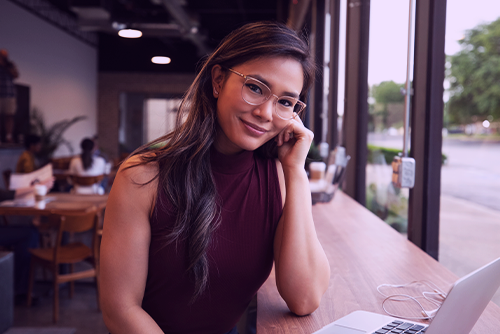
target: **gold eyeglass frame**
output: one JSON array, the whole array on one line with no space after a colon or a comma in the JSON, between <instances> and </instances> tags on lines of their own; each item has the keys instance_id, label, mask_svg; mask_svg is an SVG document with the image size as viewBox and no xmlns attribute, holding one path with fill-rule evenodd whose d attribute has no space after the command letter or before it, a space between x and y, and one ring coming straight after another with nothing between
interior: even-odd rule
<instances>
[{"instance_id":1,"label":"gold eyeglass frame","mask_svg":"<svg viewBox=\"0 0 500 334\"><path fill-rule=\"evenodd\" d=\"M298 99L288 96L285 97L294 99L301 108L298 112L294 112L294 116L290 118L285 118L280 115L277 110L276 103L280 98L284 98L285 96L279 97L272 93L271 89L264 83L257 79L243 74L230 68L225 68L235 74L245 79L245 81L242 86L242 90L241 92L243 100L247 103L251 105L261 105L268 101L271 97L271 96L275 97L276 101L274 103L274 111L278 117L284 120L289 120L293 119L301 113L306 108L306 104ZM256 81L265 87L269 90L270 94L262 103L256 104L249 102L243 98L243 90L246 83L250 79Z\"/></svg>"}]
</instances>

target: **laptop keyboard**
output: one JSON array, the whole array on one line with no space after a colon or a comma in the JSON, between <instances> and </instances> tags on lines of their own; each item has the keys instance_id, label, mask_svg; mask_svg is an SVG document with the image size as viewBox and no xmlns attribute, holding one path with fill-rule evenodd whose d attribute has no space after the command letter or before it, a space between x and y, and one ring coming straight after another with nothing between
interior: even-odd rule
<instances>
[{"instance_id":1,"label":"laptop keyboard","mask_svg":"<svg viewBox=\"0 0 500 334\"><path fill-rule=\"evenodd\" d=\"M407 322L398 321L394 321L379 329L372 334L420 334L426 332L427 326L424 326Z\"/></svg>"}]
</instances>

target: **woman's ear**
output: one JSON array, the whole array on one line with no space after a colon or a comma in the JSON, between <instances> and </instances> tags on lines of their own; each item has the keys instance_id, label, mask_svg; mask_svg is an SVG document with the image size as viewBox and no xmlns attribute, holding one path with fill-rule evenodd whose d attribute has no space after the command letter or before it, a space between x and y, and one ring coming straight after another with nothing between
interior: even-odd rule
<instances>
[{"instance_id":1,"label":"woman's ear","mask_svg":"<svg viewBox=\"0 0 500 334\"><path fill-rule=\"evenodd\" d=\"M218 98L219 94L221 91L225 77L225 74L220 65L214 65L212 68L211 73L212 77L213 95L216 98Z\"/></svg>"}]
</instances>

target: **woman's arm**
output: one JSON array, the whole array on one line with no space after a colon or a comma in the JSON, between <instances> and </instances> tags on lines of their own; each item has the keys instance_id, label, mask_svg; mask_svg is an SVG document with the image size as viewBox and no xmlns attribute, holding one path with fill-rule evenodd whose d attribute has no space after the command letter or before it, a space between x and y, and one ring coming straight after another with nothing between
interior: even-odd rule
<instances>
[{"instance_id":1,"label":"woman's arm","mask_svg":"<svg viewBox=\"0 0 500 334\"><path fill-rule=\"evenodd\" d=\"M274 244L274 253L277 289L292 312L298 315L307 315L316 310L329 283L330 273L329 263L322 247L317 237L312 215L312 204L308 178L304 168L304 164L313 136L312 132L304 127L298 119L294 119L288 127L278 136L279 154L278 171L284 204L282 216L278 224ZM289 133L293 133L294 138L289 138Z\"/></svg>"},{"instance_id":2,"label":"woman's arm","mask_svg":"<svg viewBox=\"0 0 500 334\"><path fill-rule=\"evenodd\" d=\"M149 245L151 236L149 219L156 196L157 181L146 185L140 186L154 177L157 171L157 166L144 165L127 169L123 168L137 162L139 157L132 157L122 166L118 172L108 199L105 215L101 248L100 279L101 303L105 324L111 333L163 333L156 323L141 307L144 294L148 268Z\"/></svg>"}]
</instances>

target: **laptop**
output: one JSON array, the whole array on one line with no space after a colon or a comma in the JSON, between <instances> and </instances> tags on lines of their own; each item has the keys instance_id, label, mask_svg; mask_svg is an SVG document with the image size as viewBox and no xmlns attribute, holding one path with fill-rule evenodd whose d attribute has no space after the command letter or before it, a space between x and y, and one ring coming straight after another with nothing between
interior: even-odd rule
<instances>
[{"instance_id":1,"label":"laptop","mask_svg":"<svg viewBox=\"0 0 500 334\"><path fill-rule=\"evenodd\" d=\"M312 334L386 334L398 333L403 334L407 333L416 334L442 334L446 333L461 334L468 334L475 324L491 299L500 286L500 257L490 263L458 280L452 287L443 303L429 325L364 311L356 311L324 327Z\"/></svg>"}]
</instances>

